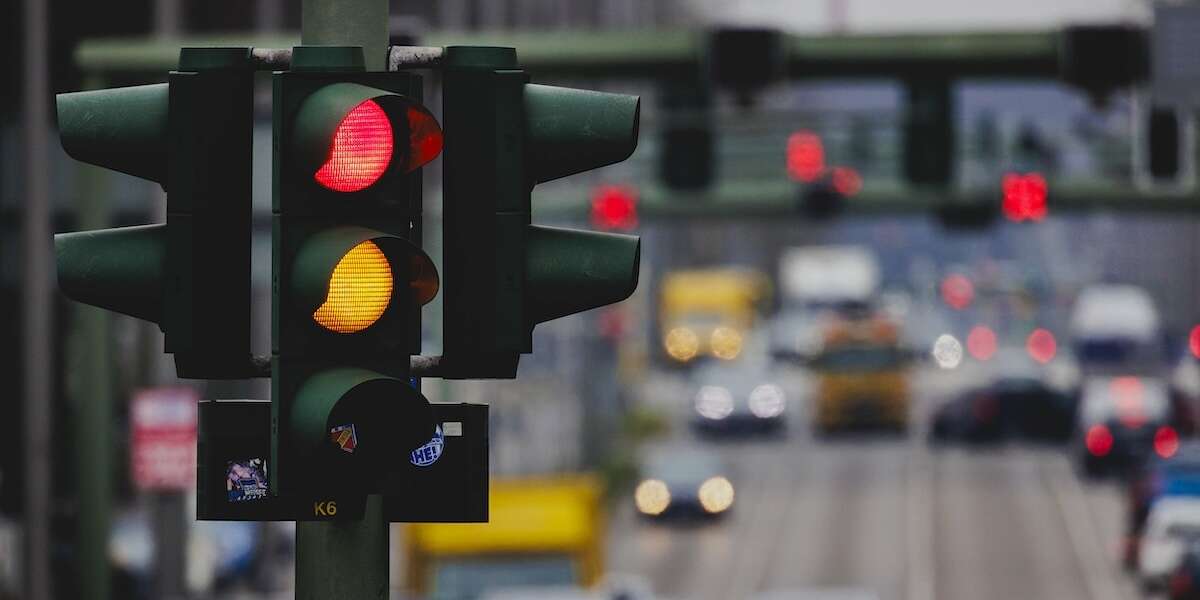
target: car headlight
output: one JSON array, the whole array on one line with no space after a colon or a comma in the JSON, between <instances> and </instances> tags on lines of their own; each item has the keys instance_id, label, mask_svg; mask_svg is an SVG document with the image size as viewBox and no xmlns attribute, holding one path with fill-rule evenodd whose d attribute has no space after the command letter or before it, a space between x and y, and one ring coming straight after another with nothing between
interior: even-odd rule
<instances>
[{"instance_id":1,"label":"car headlight","mask_svg":"<svg viewBox=\"0 0 1200 600\"><path fill-rule=\"evenodd\" d=\"M713 420L720 420L729 416L733 411L733 397L729 390L723 387L707 385L700 388L695 397L695 410L703 417Z\"/></svg>"},{"instance_id":2,"label":"car headlight","mask_svg":"<svg viewBox=\"0 0 1200 600\"><path fill-rule=\"evenodd\" d=\"M719 513L729 509L734 500L734 489L729 480L721 476L706 479L699 488L698 493L699 500L704 510L713 514Z\"/></svg>"},{"instance_id":3,"label":"car headlight","mask_svg":"<svg viewBox=\"0 0 1200 600\"><path fill-rule=\"evenodd\" d=\"M682 362L685 362L695 357L699 351L699 338L695 332L688 328L684 327L676 327L669 330L664 339L664 345L667 352L671 357Z\"/></svg>"},{"instance_id":4,"label":"car headlight","mask_svg":"<svg viewBox=\"0 0 1200 600\"><path fill-rule=\"evenodd\" d=\"M762 384L753 389L749 396L748 402L751 413L760 418L770 418L777 417L785 411L785 396L782 389L778 385L772 384Z\"/></svg>"},{"instance_id":5,"label":"car headlight","mask_svg":"<svg viewBox=\"0 0 1200 600\"><path fill-rule=\"evenodd\" d=\"M731 360L735 358L739 355L743 345L743 339L741 333L736 329L729 327L722 326L714 329L710 335L710 345L711 353L718 358L725 360Z\"/></svg>"},{"instance_id":6,"label":"car headlight","mask_svg":"<svg viewBox=\"0 0 1200 600\"><path fill-rule=\"evenodd\" d=\"M648 479L641 482L635 490L634 498L636 507L641 513L652 516L662 514L668 507L671 500L670 494L667 486L663 481L655 479Z\"/></svg>"}]
</instances>

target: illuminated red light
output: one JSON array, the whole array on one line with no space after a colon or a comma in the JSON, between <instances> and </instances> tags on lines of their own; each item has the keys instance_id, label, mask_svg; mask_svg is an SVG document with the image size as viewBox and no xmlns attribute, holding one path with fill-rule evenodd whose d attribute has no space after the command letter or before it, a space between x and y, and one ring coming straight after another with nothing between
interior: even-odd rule
<instances>
[{"instance_id":1,"label":"illuminated red light","mask_svg":"<svg viewBox=\"0 0 1200 600\"><path fill-rule=\"evenodd\" d=\"M973 283L966 277L959 274L952 274L943 279L940 289L943 300L947 305L956 310L962 310L969 306L973 300L974 294Z\"/></svg>"},{"instance_id":2,"label":"illuminated red light","mask_svg":"<svg viewBox=\"0 0 1200 600\"><path fill-rule=\"evenodd\" d=\"M1088 429L1085 435L1085 445L1089 453L1097 457L1102 457L1106 455L1111 451L1113 444L1113 438L1111 433L1106 426L1097 424Z\"/></svg>"},{"instance_id":3,"label":"illuminated red light","mask_svg":"<svg viewBox=\"0 0 1200 600\"><path fill-rule=\"evenodd\" d=\"M1189 334L1188 341L1188 346L1190 351L1195 358L1200 358L1200 324L1192 328Z\"/></svg>"},{"instance_id":4,"label":"illuminated red light","mask_svg":"<svg viewBox=\"0 0 1200 600\"><path fill-rule=\"evenodd\" d=\"M816 180L825 169L825 161L822 141L818 135L810 131L800 131L793 134L788 138L786 154L787 168L788 175L794 180L810 183Z\"/></svg>"},{"instance_id":5,"label":"illuminated red light","mask_svg":"<svg viewBox=\"0 0 1200 600\"><path fill-rule=\"evenodd\" d=\"M1179 444L1179 438L1175 429L1169 426L1162 426L1157 429L1154 438L1153 443L1155 452L1162 458L1169 458L1175 454L1178 450Z\"/></svg>"},{"instance_id":6,"label":"illuminated red light","mask_svg":"<svg viewBox=\"0 0 1200 600\"><path fill-rule=\"evenodd\" d=\"M1043 364L1050 362L1055 357L1057 349L1056 340L1052 333L1044 329L1038 329L1034 330L1027 338L1026 347L1028 354L1036 361Z\"/></svg>"},{"instance_id":7,"label":"illuminated red light","mask_svg":"<svg viewBox=\"0 0 1200 600\"><path fill-rule=\"evenodd\" d=\"M862 179L858 172L854 169L849 167L835 167L831 173L831 179L832 185L837 192L842 195L848 197L856 195L862 188Z\"/></svg>"},{"instance_id":8,"label":"illuminated red light","mask_svg":"<svg viewBox=\"0 0 1200 600\"><path fill-rule=\"evenodd\" d=\"M406 172L410 172L428 163L439 155L443 147L443 132L433 115L421 108L410 106L407 112L407 118L410 134L410 152L406 167Z\"/></svg>"},{"instance_id":9,"label":"illuminated red light","mask_svg":"<svg viewBox=\"0 0 1200 600\"><path fill-rule=\"evenodd\" d=\"M366 100L353 108L341 122L334 133L327 160L315 174L315 180L328 189L339 192L357 192L373 184L384 174L391 160L394 147L392 125L384 110L374 100Z\"/></svg>"},{"instance_id":10,"label":"illuminated red light","mask_svg":"<svg viewBox=\"0 0 1200 600\"><path fill-rule=\"evenodd\" d=\"M1015 173L1008 173L1002 179L1002 210L1006 218L1015 222L1032 221L1036 222L1044 219L1047 214L1047 185L1045 179L1038 173L1019 174Z\"/></svg>"},{"instance_id":11,"label":"illuminated red light","mask_svg":"<svg viewBox=\"0 0 1200 600\"><path fill-rule=\"evenodd\" d=\"M637 200L637 194L634 188L626 186L600 186L593 192L591 214L593 225L596 229L609 230L626 230L635 228L638 223L636 204Z\"/></svg>"},{"instance_id":12,"label":"illuminated red light","mask_svg":"<svg viewBox=\"0 0 1200 600\"><path fill-rule=\"evenodd\" d=\"M980 325L971 329L967 338L967 348L972 357L980 361L985 361L990 360L995 353L997 348L996 336L993 330L985 326Z\"/></svg>"}]
</instances>

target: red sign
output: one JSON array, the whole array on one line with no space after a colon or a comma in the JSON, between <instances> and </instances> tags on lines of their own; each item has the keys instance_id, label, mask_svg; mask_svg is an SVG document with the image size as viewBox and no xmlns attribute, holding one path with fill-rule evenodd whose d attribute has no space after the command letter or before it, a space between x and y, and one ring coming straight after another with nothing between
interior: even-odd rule
<instances>
[{"instance_id":1,"label":"red sign","mask_svg":"<svg viewBox=\"0 0 1200 600\"><path fill-rule=\"evenodd\" d=\"M131 469L135 485L141 490L170 491L182 491L194 488L196 471L198 394L194 389L180 386L144 389L136 393L131 404Z\"/></svg>"}]
</instances>

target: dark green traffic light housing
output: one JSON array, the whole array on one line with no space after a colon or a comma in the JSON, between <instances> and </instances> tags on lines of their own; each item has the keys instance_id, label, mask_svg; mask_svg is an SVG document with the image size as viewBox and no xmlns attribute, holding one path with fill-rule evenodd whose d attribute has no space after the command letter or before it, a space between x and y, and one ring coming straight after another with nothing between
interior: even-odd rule
<instances>
[{"instance_id":1,"label":"dark green traffic light housing","mask_svg":"<svg viewBox=\"0 0 1200 600\"><path fill-rule=\"evenodd\" d=\"M158 323L165 335L165 351L174 354L179 377L218 379L250 377L255 372L250 353L250 240L253 101L253 71L250 48L185 48L180 51L179 69L168 74L169 83L59 94L57 98L58 126L64 150L80 161L157 182L168 192L166 224L60 234L55 239L60 289L75 300Z\"/></svg>"},{"instance_id":2,"label":"dark green traffic light housing","mask_svg":"<svg viewBox=\"0 0 1200 600\"><path fill-rule=\"evenodd\" d=\"M488 47L447 47L444 68L444 113L446 144L444 163L444 375L451 378L514 377L520 354L532 352L532 329L539 323L621 300L633 293L638 279L640 240L634 236L534 226L531 221L531 195L534 185L622 161L636 149L641 99L635 96L530 84L528 75L518 67L515 49Z\"/></svg>"}]
</instances>

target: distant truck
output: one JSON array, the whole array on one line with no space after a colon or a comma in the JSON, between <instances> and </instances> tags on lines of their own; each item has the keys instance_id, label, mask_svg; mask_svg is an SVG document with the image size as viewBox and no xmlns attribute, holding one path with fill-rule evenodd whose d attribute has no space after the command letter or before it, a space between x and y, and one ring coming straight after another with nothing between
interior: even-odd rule
<instances>
[{"instance_id":1,"label":"distant truck","mask_svg":"<svg viewBox=\"0 0 1200 600\"><path fill-rule=\"evenodd\" d=\"M872 302L879 293L881 282L880 266L875 255L866 247L847 245L832 245L828 246L811 246L788 248L781 256L779 266L779 279L784 309L816 310L863 306Z\"/></svg>"},{"instance_id":2,"label":"distant truck","mask_svg":"<svg viewBox=\"0 0 1200 600\"><path fill-rule=\"evenodd\" d=\"M731 360L741 354L746 333L758 320L771 293L770 284L765 275L757 271L731 268L677 271L665 275L661 286L659 316L663 348L668 358L680 365L707 356Z\"/></svg>"},{"instance_id":3,"label":"distant truck","mask_svg":"<svg viewBox=\"0 0 1200 600\"><path fill-rule=\"evenodd\" d=\"M555 477L521 478L494 480L490 487L489 523L414 523L407 527L404 542L407 556L406 587L413 596L435 600L477 600L492 592L513 588L560 587L584 589L597 584L603 572L605 518L603 513L601 487L597 479L587 474Z\"/></svg>"},{"instance_id":4,"label":"distant truck","mask_svg":"<svg viewBox=\"0 0 1200 600\"><path fill-rule=\"evenodd\" d=\"M821 348L809 364L817 380L813 419L815 427L822 433L857 427L881 427L904 430L908 424L911 400L908 359L900 343L898 327L888 319L876 316L863 318L842 318L830 322L825 329Z\"/></svg>"},{"instance_id":5,"label":"distant truck","mask_svg":"<svg viewBox=\"0 0 1200 600\"><path fill-rule=\"evenodd\" d=\"M1073 307L1070 322L1071 343L1074 356L1083 375L1097 374L1108 375L1159 375L1165 373L1168 362L1167 342L1158 311L1149 293L1142 288L1132 285L1102 284L1086 287L1078 296Z\"/></svg>"}]
</instances>

